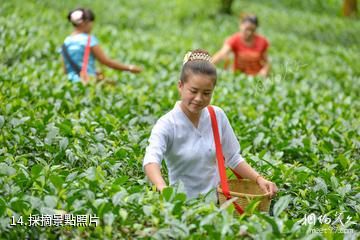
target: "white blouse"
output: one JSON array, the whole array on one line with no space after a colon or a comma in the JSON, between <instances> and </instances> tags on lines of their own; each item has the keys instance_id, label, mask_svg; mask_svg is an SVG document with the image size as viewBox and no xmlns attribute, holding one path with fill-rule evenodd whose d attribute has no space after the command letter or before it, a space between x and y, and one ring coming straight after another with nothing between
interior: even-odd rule
<instances>
[{"instance_id":1,"label":"white blouse","mask_svg":"<svg viewBox=\"0 0 360 240\"><path fill-rule=\"evenodd\" d=\"M202 109L198 127L196 128L180 107L180 102L177 102L172 110L160 118L153 127L143 162L143 167L150 163L156 163L160 165L164 158L168 169L170 186L180 180L183 182L188 198L197 197L200 193L205 194L217 187L220 181L216 159L214 142L211 121L207 108ZM227 166L234 168L244 160L240 154L240 145L228 120L222 109L214 106L217 119L224 157Z\"/></svg>"}]
</instances>

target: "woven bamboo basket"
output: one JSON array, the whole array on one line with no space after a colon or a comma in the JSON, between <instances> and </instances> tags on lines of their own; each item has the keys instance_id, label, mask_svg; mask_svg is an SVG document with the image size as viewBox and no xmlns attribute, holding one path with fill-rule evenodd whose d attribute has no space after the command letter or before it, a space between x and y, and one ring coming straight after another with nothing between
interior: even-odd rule
<instances>
[{"instance_id":1,"label":"woven bamboo basket","mask_svg":"<svg viewBox=\"0 0 360 240\"><path fill-rule=\"evenodd\" d=\"M238 198L236 201L244 210L250 202L254 200L260 200L258 207L257 205L257 210L265 212L269 212L270 205L271 199L269 198L269 194L265 193L255 182L247 179L236 179L232 180L228 180L230 195ZM220 205L227 201L226 197L224 195L220 186L218 186L217 190L219 198Z\"/></svg>"}]
</instances>

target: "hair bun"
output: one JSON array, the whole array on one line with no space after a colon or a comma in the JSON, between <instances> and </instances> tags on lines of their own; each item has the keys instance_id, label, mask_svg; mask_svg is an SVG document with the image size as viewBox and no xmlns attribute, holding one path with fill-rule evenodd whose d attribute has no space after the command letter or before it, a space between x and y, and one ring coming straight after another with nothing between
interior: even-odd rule
<instances>
[{"instance_id":1,"label":"hair bun","mask_svg":"<svg viewBox=\"0 0 360 240\"><path fill-rule=\"evenodd\" d=\"M211 62L211 57L207 51L201 49L197 49L192 51L187 52L185 56L184 57L183 61L183 65L187 63L187 62L199 60L202 61L206 61Z\"/></svg>"},{"instance_id":2,"label":"hair bun","mask_svg":"<svg viewBox=\"0 0 360 240\"><path fill-rule=\"evenodd\" d=\"M75 24L76 24L76 25L81 23L83 22L84 12L80 10L75 10L75 11L71 13L70 17L70 21Z\"/></svg>"}]
</instances>

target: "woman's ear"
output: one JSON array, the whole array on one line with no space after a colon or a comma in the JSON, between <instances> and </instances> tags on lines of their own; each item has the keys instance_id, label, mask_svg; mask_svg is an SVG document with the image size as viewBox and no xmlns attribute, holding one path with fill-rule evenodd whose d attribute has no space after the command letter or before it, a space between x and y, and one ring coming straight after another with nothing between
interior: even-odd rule
<instances>
[{"instance_id":1,"label":"woman's ear","mask_svg":"<svg viewBox=\"0 0 360 240\"><path fill-rule=\"evenodd\" d=\"M183 83L180 79L178 82L178 88L179 90L183 87Z\"/></svg>"}]
</instances>

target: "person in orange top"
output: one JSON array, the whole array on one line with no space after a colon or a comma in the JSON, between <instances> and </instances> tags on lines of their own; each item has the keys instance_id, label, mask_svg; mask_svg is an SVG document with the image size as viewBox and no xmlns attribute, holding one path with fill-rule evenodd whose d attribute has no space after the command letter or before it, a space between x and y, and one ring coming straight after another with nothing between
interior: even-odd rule
<instances>
[{"instance_id":1,"label":"person in orange top","mask_svg":"<svg viewBox=\"0 0 360 240\"><path fill-rule=\"evenodd\" d=\"M234 59L233 70L242 72L248 75L257 75L265 77L269 74L270 66L267 56L267 51L269 44L266 38L256 33L256 30L259 24L258 18L254 15L245 15L240 18L240 23L239 25L240 31L227 38L222 48L218 52L214 54L212 62L215 64L227 58L231 51L234 55Z\"/></svg>"}]
</instances>

